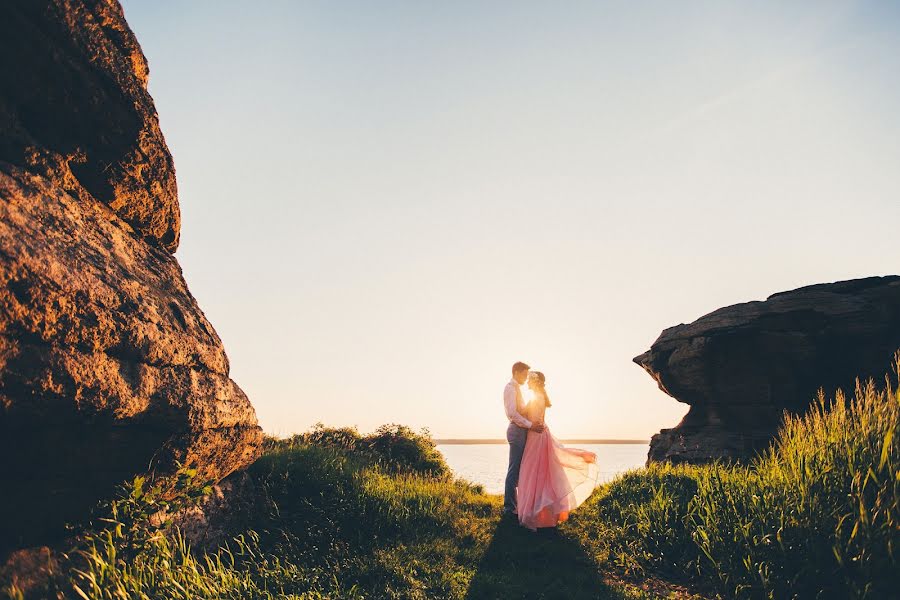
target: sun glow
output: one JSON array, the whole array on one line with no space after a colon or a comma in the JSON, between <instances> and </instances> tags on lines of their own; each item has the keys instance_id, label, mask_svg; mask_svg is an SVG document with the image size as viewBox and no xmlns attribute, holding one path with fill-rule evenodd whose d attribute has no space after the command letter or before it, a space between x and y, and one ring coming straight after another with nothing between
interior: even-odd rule
<instances>
[{"instance_id":1,"label":"sun glow","mask_svg":"<svg viewBox=\"0 0 900 600\"><path fill-rule=\"evenodd\" d=\"M177 169L183 235L177 256L193 293L225 343L233 380L248 394L265 431L285 435L305 431L318 421L368 432L389 421L426 428L441 438L499 438L508 425L501 401L512 363L520 359L545 374L552 406L545 417L558 438L646 438L682 419L688 406L669 398L631 358L647 350L662 330L734 303L805 285L896 272L896 224L900 216L900 112L898 4L821 0L813 12L794 2L701 3L686 11L679 3L582 2L557 11L548 3L517 3L515 12L482 3L442 3L441 15L395 3L265 3L265 10L246 11L243 2L183 2L174 21L169 2L122 1L154 74L149 83Z\"/></svg>"}]
</instances>

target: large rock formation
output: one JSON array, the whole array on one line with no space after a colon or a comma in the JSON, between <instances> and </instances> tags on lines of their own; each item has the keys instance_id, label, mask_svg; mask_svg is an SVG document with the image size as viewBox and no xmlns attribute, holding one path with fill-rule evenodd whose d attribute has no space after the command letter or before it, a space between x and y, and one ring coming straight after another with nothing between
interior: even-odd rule
<instances>
[{"instance_id":1,"label":"large rock formation","mask_svg":"<svg viewBox=\"0 0 900 600\"><path fill-rule=\"evenodd\" d=\"M147 90L148 64L123 15L121 6L114 0L5 0L0 7L0 154L0 159L44 176L57 187L78 198L97 200L109 206L141 235L173 252L179 241L180 219L173 162L159 127L156 110Z\"/></svg>"},{"instance_id":2,"label":"large rock formation","mask_svg":"<svg viewBox=\"0 0 900 600\"><path fill-rule=\"evenodd\" d=\"M890 369L893 353L900 348L900 276L868 278L808 286L771 295L767 300L742 303L716 310L687 325L683 324L665 329L647 352L633 359L655 379L663 392L691 406L688 413L674 429L665 429L652 438L648 461L707 462L715 459L738 460L747 458L768 445L778 428L784 412L803 413L816 398L819 387L831 396L837 388L852 395L856 377L881 379Z\"/></svg>"},{"instance_id":3,"label":"large rock formation","mask_svg":"<svg viewBox=\"0 0 900 600\"><path fill-rule=\"evenodd\" d=\"M116 484L139 473L165 479L179 462L198 468L198 476L218 480L252 462L259 454L263 435L247 397L229 377L229 364L219 337L191 295L172 252L178 244L179 212L172 159L158 126L156 111L146 90L147 64L116 0L8 0L0 9L0 360L0 551L54 540L63 534L62 523L79 521L97 500L110 494Z\"/></svg>"}]
</instances>

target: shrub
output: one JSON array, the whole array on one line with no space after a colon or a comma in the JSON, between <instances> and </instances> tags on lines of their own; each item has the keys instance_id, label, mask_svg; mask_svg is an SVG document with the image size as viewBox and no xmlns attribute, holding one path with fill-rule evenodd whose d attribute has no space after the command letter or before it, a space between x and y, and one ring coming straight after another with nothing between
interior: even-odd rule
<instances>
[{"instance_id":1,"label":"shrub","mask_svg":"<svg viewBox=\"0 0 900 600\"><path fill-rule=\"evenodd\" d=\"M428 430L424 428L419 435L407 426L394 424L387 424L381 426L373 433L362 439L359 446L370 454L387 470L433 475L446 475L451 472L441 453L437 450Z\"/></svg>"},{"instance_id":2,"label":"shrub","mask_svg":"<svg viewBox=\"0 0 900 600\"><path fill-rule=\"evenodd\" d=\"M306 445L310 445L344 451L354 451L361 437L356 428L352 427L333 428L327 427L322 423L318 421L311 430L301 434L296 434L288 438L284 439L266 435L264 439L263 450L264 454L289 450Z\"/></svg>"},{"instance_id":3,"label":"shrub","mask_svg":"<svg viewBox=\"0 0 900 600\"><path fill-rule=\"evenodd\" d=\"M361 437L355 427L327 428L319 421L310 432L301 434L301 438L304 443L325 448L329 448L346 451L352 451L356 450Z\"/></svg>"},{"instance_id":4,"label":"shrub","mask_svg":"<svg viewBox=\"0 0 900 600\"><path fill-rule=\"evenodd\" d=\"M414 473L433 476L444 476L450 473L442 454L438 451L427 429L417 433L407 426L395 424L386 424L379 427L372 434L362 437L355 427L329 428L318 422L312 430L281 440L267 435L264 444L264 453L268 454L282 452L309 446L332 450L360 460L377 463L385 471L397 473Z\"/></svg>"}]
</instances>

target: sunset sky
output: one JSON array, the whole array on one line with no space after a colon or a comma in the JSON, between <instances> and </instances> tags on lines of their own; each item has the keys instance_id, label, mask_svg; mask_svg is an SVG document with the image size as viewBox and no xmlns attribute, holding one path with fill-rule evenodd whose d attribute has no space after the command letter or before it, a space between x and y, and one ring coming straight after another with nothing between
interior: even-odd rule
<instances>
[{"instance_id":1,"label":"sunset sky","mask_svg":"<svg viewBox=\"0 0 900 600\"><path fill-rule=\"evenodd\" d=\"M812 283L900 272L900 2L356 2L124 0L125 14L150 63L150 87L176 167L183 224L179 260L190 288L225 343L235 381L247 392L267 433L301 433L315 423L358 426L363 433L389 421L427 428L437 437L503 437L506 424L500 396L513 362L521 359L544 371L553 405L546 418L557 437L648 438L661 428L674 426L686 411L632 362L667 326L691 321L717 308Z\"/></svg>"}]
</instances>

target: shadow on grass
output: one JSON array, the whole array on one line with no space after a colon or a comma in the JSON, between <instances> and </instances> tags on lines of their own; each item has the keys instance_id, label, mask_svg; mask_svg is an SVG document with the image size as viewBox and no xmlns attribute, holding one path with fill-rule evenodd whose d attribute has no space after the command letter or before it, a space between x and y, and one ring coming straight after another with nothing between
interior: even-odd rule
<instances>
[{"instance_id":1,"label":"shadow on grass","mask_svg":"<svg viewBox=\"0 0 900 600\"><path fill-rule=\"evenodd\" d=\"M602 599L622 597L604 583L593 560L584 551L578 543L553 530L543 529L533 532L522 527L515 521L501 521L496 528L489 546L482 557L468 589L466 600L501 599Z\"/></svg>"}]
</instances>

